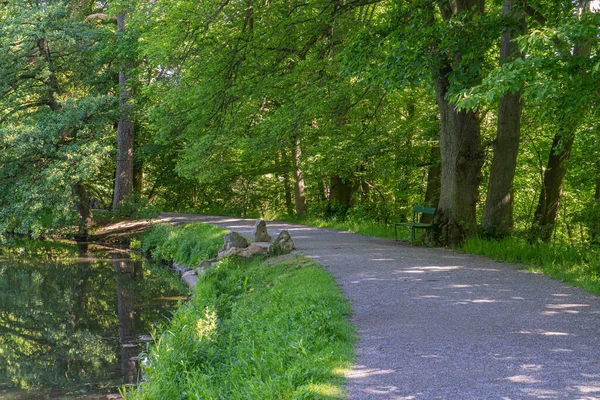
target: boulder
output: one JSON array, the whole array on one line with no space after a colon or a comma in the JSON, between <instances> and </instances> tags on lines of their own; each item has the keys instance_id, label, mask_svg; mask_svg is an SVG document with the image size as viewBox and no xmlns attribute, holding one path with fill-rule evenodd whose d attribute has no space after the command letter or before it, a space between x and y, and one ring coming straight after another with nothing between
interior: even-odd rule
<instances>
[{"instance_id":1,"label":"boulder","mask_svg":"<svg viewBox=\"0 0 600 400\"><path fill-rule=\"evenodd\" d=\"M195 271L191 270L182 274L181 279L191 288L195 288L197 281L198 277Z\"/></svg>"},{"instance_id":2,"label":"boulder","mask_svg":"<svg viewBox=\"0 0 600 400\"><path fill-rule=\"evenodd\" d=\"M277 238L271 245L269 248L269 253L274 254L283 254L291 252L295 247L294 243L288 231L284 230L279 233Z\"/></svg>"},{"instance_id":3,"label":"boulder","mask_svg":"<svg viewBox=\"0 0 600 400\"><path fill-rule=\"evenodd\" d=\"M210 259L204 260L200 263L199 267L204 268L212 266L217 263L218 263L218 259L217 258L214 258Z\"/></svg>"},{"instance_id":4,"label":"boulder","mask_svg":"<svg viewBox=\"0 0 600 400\"><path fill-rule=\"evenodd\" d=\"M241 248L233 247L229 249L219 252L218 259L226 258L235 255L240 257L249 258L256 255L268 255L268 249L262 246L254 244L252 244L245 248Z\"/></svg>"},{"instance_id":5,"label":"boulder","mask_svg":"<svg viewBox=\"0 0 600 400\"><path fill-rule=\"evenodd\" d=\"M271 241L271 237L267 232L266 223L263 219L258 219L255 224L253 231L254 238L255 242L269 242Z\"/></svg>"},{"instance_id":6,"label":"boulder","mask_svg":"<svg viewBox=\"0 0 600 400\"><path fill-rule=\"evenodd\" d=\"M234 231L231 231L224 236L224 243L219 252L223 252L228 250L232 248L245 248L249 246L249 244L246 238L240 234Z\"/></svg>"}]
</instances>

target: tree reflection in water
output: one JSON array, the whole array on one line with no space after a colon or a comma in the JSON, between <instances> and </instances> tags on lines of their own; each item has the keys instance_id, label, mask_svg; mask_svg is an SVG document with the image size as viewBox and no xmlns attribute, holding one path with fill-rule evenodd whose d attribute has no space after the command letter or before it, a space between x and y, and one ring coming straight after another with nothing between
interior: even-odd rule
<instances>
[{"instance_id":1,"label":"tree reflection in water","mask_svg":"<svg viewBox=\"0 0 600 400\"><path fill-rule=\"evenodd\" d=\"M33 260L0 259L0 398L65 398L69 396L80 398L86 393L113 393L120 384L135 384L137 377L136 359L141 350L137 343L139 335L151 333L153 325L164 320L163 315L176 304L156 299L180 295L186 291L176 276L163 268L130 259L128 254L118 254L108 258L89 257L60 262L37 262Z\"/></svg>"}]
</instances>

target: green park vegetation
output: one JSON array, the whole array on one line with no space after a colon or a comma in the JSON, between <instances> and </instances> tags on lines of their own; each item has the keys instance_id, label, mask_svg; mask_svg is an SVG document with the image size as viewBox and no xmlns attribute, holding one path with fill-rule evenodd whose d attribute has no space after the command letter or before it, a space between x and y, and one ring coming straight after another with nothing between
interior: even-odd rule
<instances>
[{"instance_id":1,"label":"green park vegetation","mask_svg":"<svg viewBox=\"0 0 600 400\"><path fill-rule=\"evenodd\" d=\"M354 360L354 329L347 320L351 308L333 277L317 264L299 256L282 256L265 260L255 259L250 261L227 259L208 269L200 275L193 298L178 309L170 322L156 337L156 345L150 349L144 369L145 383L127 395L128 399L207 398L281 398L344 399L344 372ZM225 231L209 225L191 224L179 227L156 226L141 238L141 248L160 258L184 263L215 256Z\"/></svg>"},{"instance_id":2,"label":"green park vegetation","mask_svg":"<svg viewBox=\"0 0 600 400\"><path fill-rule=\"evenodd\" d=\"M94 219L110 216L149 218L160 210L226 214L252 217L282 215L299 219L332 220L352 225L359 221L383 225L409 219L412 204L436 206L436 235L441 245L455 246L471 238L526 237L529 244L558 242L576 246L597 245L600 234L600 145L598 104L600 42L597 3L583 0L558 4L548 0L436 2L306 0L302 1L198 1L187 0L35 1L7 0L0 5L0 201L0 238L15 234L42 238L57 234L84 240L95 227Z\"/></svg>"}]
</instances>

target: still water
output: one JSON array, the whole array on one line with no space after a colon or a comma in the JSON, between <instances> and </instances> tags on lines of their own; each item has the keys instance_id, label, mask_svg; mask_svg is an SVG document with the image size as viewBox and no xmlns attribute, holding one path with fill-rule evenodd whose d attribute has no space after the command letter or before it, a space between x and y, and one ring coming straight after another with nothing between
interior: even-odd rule
<instances>
[{"instance_id":1,"label":"still water","mask_svg":"<svg viewBox=\"0 0 600 400\"><path fill-rule=\"evenodd\" d=\"M132 260L127 253L117 254L104 254L59 261L44 261L24 260L20 257L0 258L0 399L22 400L27 399L106 399L108 394L116 394L121 386L135 384L139 377L138 358L147 346L154 328L168 319L186 289L176 276L163 266L154 265L141 260Z\"/></svg>"}]
</instances>

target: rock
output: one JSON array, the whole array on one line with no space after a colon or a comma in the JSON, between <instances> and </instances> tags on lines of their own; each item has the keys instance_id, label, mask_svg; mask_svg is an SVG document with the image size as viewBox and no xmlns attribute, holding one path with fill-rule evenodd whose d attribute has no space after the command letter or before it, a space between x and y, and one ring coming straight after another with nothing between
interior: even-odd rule
<instances>
[{"instance_id":1,"label":"rock","mask_svg":"<svg viewBox=\"0 0 600 400\"><path fill-rule=\"evenodd\" d=\"M269 254L283 254L291 252L295 247L295 245L288 231L284 230L280 232L280 233L275 241L271 245L269 248Z\"/></svg>"},{"instance_id":2,"label":"rock","mask_svg":"<svg viewBox=\"0 0 600 400\"><path fill-rule=\"evenodd\" d=\"M211 259L204 260L200 263L199 267L204 268L209 267L219 262L217 258L213 258Z\"/></svg>"},{"instance_id":3,"label":"rock","mask_svg":"<svg viewBox=\"0 0 600 400\"><path fill-rule=\"evenodd\" d=\"M196 285L196 284L198 277L195 271L191 270L186 272L181 276L181 278L189 287L193 289Z\"/></svg>"},{"instance_id":4,"label":"rock","mask_svg":"<svg viewBox=\"0 0 600 400\"><path fill-rule=\"evenodd\" d=\"M172 266L173 270L174 268L180 277L186 272L192 269L188 267L177 263L178 262L174 262Z\"/></svg>"},{"instance_id":5,"label":"rock","mask_svg":"<svg viewBox=\"0 0 600 400\"><path fill-rule=\"evenodd\" d=\"M232 248L245 248L249 246L249 244L246 238L240 234L234 231L231 231L224 236L224 243L219 252L220 253L228 250Z\"/></svg>"},{"instance_id":6,"label":"rock","mask_svg":"<svg viewBox=\"0 0 600 400\"><path fill-rule=\"evenodd\" d=\"M255 242L269 242L271 241L271 237L267 232L266 223L263 219L258 219L255 224L253 231L254 238Z\"/></svg>"},{"instance_id":7,"label":"rock","mask_svg":"<svg viewBox=\"0 0 600 400\"><path fill-rule=\"evenodd\" d=\"M268 249L264 247L255 244L251 244L251 245L245 248L239 248L233 247L229 249L224 251L220 251L219 254L218 259L226 258L235 255L241 257L248 258L252 257L256 255L268 255Z\"/></svg>"},{"instance_id":8,"label":"rock","mask_svg":"<svg viewBox=\"0 0 600 400\"><path fill-rule=\"evenodd\" d=\"M243 257L248 258L252 257L256 255L267 255L268 253L268 249L262 246L251 244L250 246L239 253L236 255Z\"/></svg>"}]
</instances>

